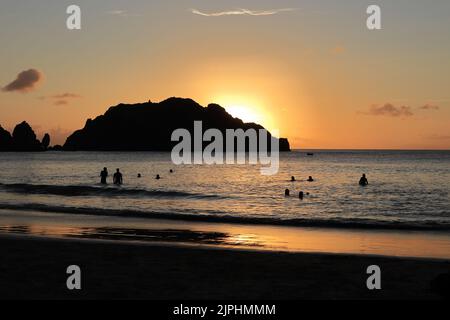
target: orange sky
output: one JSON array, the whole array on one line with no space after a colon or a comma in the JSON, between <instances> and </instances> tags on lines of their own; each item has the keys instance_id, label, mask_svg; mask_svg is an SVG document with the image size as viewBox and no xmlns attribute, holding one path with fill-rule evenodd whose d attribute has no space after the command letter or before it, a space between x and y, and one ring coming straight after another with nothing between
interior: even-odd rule
<instances>
[{"instance_id":1,"label":"orange sky","mask_svg":"<svg viewBox=\"0 0 450 320\"><path fill-rule=\"evenodd\" d=\"M55 143L63 143L67 134L82 127L86 119L104 113L109 106L124 102L159 101L172 96L192 98L202 104L219 103L235 115L258 122L270 129L279 129L282 136L288 137L293 148L406 149L450 149L450 60L450 43L450 28L446 12L450 12L450 3L438 0L433 8L427 8L423 1L381 1L383 12L383 31L368 31L365 27L365 2L349 1L343 4L326 1L262 1L257 3L253 1L183 1L174 3L139 1L79 1L83 14L83 28L79 31L68 31L65 27L65 1L43 5L8 0L1 3L0 18L0 38L5 45L0 53L0 86L5 89L23 71L36 68L41 77L26 90L3 90L0 94L0 124L9 129L22 120L28 120L40 135L49 131ZM266 10L274 12L266 15L226 15L227 9L248 8L256 13ZM193 8L209 13L225 13L220 16L204 16L191 12Z\"/></svg>"}]
</instances>

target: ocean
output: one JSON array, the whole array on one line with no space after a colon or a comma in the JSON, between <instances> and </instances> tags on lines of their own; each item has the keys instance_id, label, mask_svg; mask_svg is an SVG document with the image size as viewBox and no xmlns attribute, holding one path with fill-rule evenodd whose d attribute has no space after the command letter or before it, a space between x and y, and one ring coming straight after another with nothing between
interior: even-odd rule
<instances>
[{"instance_id":1,"label":"ocean","mask_svg":"<svg viewBox=\"0 0 450 320\"><path fill-rule=\"evenodd\" d=\"M179 226L186 222L225 223L232 225L248 225L328 228L344 230L392 230L436 232L447 235L450 230L450 151L302 151L280 154L280 172L273 176L260 175L259 165L172 165L170 153L148 152L57 152L33 153L0 153L0 232L47 234L38 227L44 215L46 223L58 221L58 228L51 232L86 234L90 224L99 228L111 227L114 220L114 234L139 234L150 225L153 218L174 221ZM119 187L112 185L112 176L117 167L123 173L124 184ZM84 231L64 230L74 219L83 223ZM104 166L109 170L108 186L101 185L99 175ZM138 218L140 222L134 224L132 230L120 230L120 226L128 225L132 218ZM367 187L358 186L359 179L364 172L370 181ZM306 194L302 201L297 197L300 190ZM290 189L290 197L284 197L284 189ZM314 178L314 182L305 181L310 176ZM290 182L292 175L298 181ZM160 180L154 179L157 174L161 176ZM196 235L200 239L206 235ZM450 249L448 240L445 245Z\"/></svg>"}]
</instances>

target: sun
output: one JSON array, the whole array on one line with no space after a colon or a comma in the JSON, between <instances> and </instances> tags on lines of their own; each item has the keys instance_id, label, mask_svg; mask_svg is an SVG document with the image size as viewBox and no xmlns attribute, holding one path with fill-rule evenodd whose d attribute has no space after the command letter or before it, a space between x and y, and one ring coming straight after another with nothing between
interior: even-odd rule
<instances>
[{"instance_id":1,"label":"sun","mask_svg":"<svg viewBox=\"0 0 450 320\"><path fill-rule=\"evenodd\" d=\"M212 101L224 107L230 115L241 120L246 123L255 123L264 127L269 131L277 128L273 119L271 112L265 107L266 103L261 97L249 96L245 96L234 94L218 94L208 101Z\"/></svg>"},{"instance_id":2,"label":"sun","mask_svg":"<svg viewBox=\"0 0 450 320\"><path fill-rule=\"evenodd\" d=\"M260 123L262 122L262 116L253 110L249 107L241 105L231 105L226 107L227 112L231 114L232 116L240 119L245 122L249 122Z\"/></svg>"}]
</instances>

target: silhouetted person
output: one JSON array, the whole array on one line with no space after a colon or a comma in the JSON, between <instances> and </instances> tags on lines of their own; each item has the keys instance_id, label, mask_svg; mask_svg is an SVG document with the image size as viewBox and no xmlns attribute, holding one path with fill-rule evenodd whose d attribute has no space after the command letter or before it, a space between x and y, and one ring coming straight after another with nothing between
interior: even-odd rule
<instances>
[{"instance_id":1,"label":"silhouetted person","mask_svg":"<svg viewBox=\"0 0 450 320\"><path fill-rule=\"evenodd\" d=\"M169 172L172 173L173 173L173 170L171 168Z\"/></svg>"},{"instance_id":2,"label":"silhouetted person","mask_svg":"<svg viewBox=\"0 0 450 320\"><path fill-rule=\"evenodd\" d=\"M314 182L314 180L312 176L308 176L310 177L306 180L309 182Z\"/></svg>"},{"instance_id":3,"label":"silhouetted person","mask_svg":"<svg viewBox=\"0 0 450 320\"><path fill-rule=\"evenodd\" d=\"M157 180L161 179L160 175L158 173L155 178Z\"/></svg>"},{"instance_id":4,"label":"silhouetted person","mask_svg":"<svg viewBox=\"0 0 450 320\"><path fill-rule=\"evenodd\" d=\"M291 177L291 182L295 182L296 180L294 176Z\"/></svg>"},{"instance_id":5,"label":"silhouetted person","mask_svg":"<svg viewBox=\"0 0 450 320\"><path fill-rule=\"evenodd\" d=\"M288 189L285 190L285 195L286 197L290 196L290 190Z\"/></svg>"},{"instance_id":6,"label":"silhouetted person","mask_svg":"<svg viewBox=\"0 0 450 320\"><path fill-rule=\"evenodd\" d=\"M107 184L107 181L108 173L106 166L105 169L104 167L100 174L101 180L101 184Z\"/></svg>"},{"instance_id":7,"label":"silhouetted person","mask_svg":"<svg viewBox=\"0 0 450 320\"><path fill-rule=\"evenodd\" d=\"M138 173L137 177L140 178L142 177L140 173Z\"/></svg>"},{"instance_id":8,"label":"silhouetted person","mask_svg":"<svg viewBox=\"0 0 450 320\"><path fill-rule=\"evenodd\" d=\"M117 185L122 185L123 181L123 179L122 175L119 170L118 168L116 171L116 172L113 177L113 183Z\"/></svg>"},{"instance_id":9,"label":"silhouetted person","mask_svg":"<svg viewBox=\"0 0 450 320\"><path fill-rule=\"evenodd\" d=\"M300 191L299 194L299 199L302 200L303 200L304 196L304 192L302 191Z\"/></svg>"},{"instance_id":10,"label":"silhouetted person","mask_svg":"<svg viewBox=\"0 0 450 320\"><path fill-rule=\"evenodd\" d=\"M362 186L367 186L369 184L365 174L363 174L359 182L359 185Z\"/></svg>"}]
</instances>

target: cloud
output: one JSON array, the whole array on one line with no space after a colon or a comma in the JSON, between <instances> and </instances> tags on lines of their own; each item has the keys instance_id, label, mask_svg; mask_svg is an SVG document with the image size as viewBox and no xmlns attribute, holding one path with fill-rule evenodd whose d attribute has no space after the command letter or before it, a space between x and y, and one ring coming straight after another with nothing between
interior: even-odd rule
<instances>
[{"instance_id":1,"label":"cloud","mask_svg":"<svg viewBox=\"0 0 450 320\"><path fill-rule=\"evenodd\" d=\"M297 10L293 8L282 8L280 9L274 9L270 10L258 11L246 9L238 9L227 11L215 12L209 13L203 12L197 9L190 9L191 13L207 17L215 17L226 16L237 15L260 16L266 16L273 15L284 12L289 12Z\"/></svg>"},{"instance_id":2,"label":"cloud","mask_svg":"<svg viewBox=\"0 0 450 320\"><path fill-rule=\"evenodd\" d=\"M121 15L126 13L126 11L124 10L112 10L105 12L110 15Z\"/></svg>"},{"instance_id":3,"label":"cloud","mask_svg":"<svg viewBox=\"0 0 450 320\"><path fill-rule=\"evenodd\" d=\"M436 105L426 104L420 107L419 108L419 109L426 110L439 110L440 108L440 107Z\"/></svg>"},{"instance_id":4,"label":"cloud","mask_svg":"<svg viewBox=\"0 0 450 320\"><path fill-rule=\"evenodd\" d=\"M65 93L61 94L57 94L49 97L52 97L50 98L60 99L77 98L81 98L81 95L73 93Z\"/></svg>"},{"instance_id":5,"label":"cloud","mask_svg":"<svg viewBox=\"0 0 450 320\"><path fill-rule=\"evenodd\" d=\"M369 111L364 113L364 114L376 116L380 116L401 117L409 117L414 115L409 106L401 106L397 107L390 103L385 104L381 106L377 105L372 105L369 110Z\"/></svg>"},{"instance_id":6,"label":"cloud","mask_svg":"<svg viewBox=\"0 0 450 320\"><path fill-rule=\"evenodd\" d=\"M67 105L68 103L68 101L66 100L58 100L54 102L54 105L59 106L63 105Z\"/></svg>"},{"instance_id":7,"label":"cloud","mask_svg":"<svg viewBox=\"0 0 450 320\"><path fill-rule=\"evenodd\" d=\"M129 13L125 10L111 10L106 12L107 15L115 16L128 17L134 17L141 16L138 14L133 14Z\"/></svg>"},{"instance_id":8,"label":"cloud","mask_svg":"<svg viewBox=\"0 0 450 320\"><path fill-rule=\"evenodd\" d=\"M16 91L21 92L28 92L34 89L39 82L43 79L43 74L39 71L35 69L31 69L20 72L16 79L4 87L2 90L6 92L12 92Z\"/></svg>"},{"instance_id":9,"label":"cloud","mask_svg":"<svg viewBox=\"0 0 450 320\"><path fill-rule=\"evenodd\" d=\"M426 137L429 139L434 140L450 140L450 135L444 135L434 134Z\"/></svg>"},{"instance_id":10,"label":"cloud","mask_svg":"<svg viewBox=\"0 0 450 320\"><path fill-rule=\"evenodd\" d=\"M57 106L65 105L69 104L70 100L72 99L81 98L82 96L78 94L72 93L64 93L60 94L57 94L49 96L43 96L39 97L39 99L44 100L53 100L53 104Z\"/></svg>"}]
</instances>

